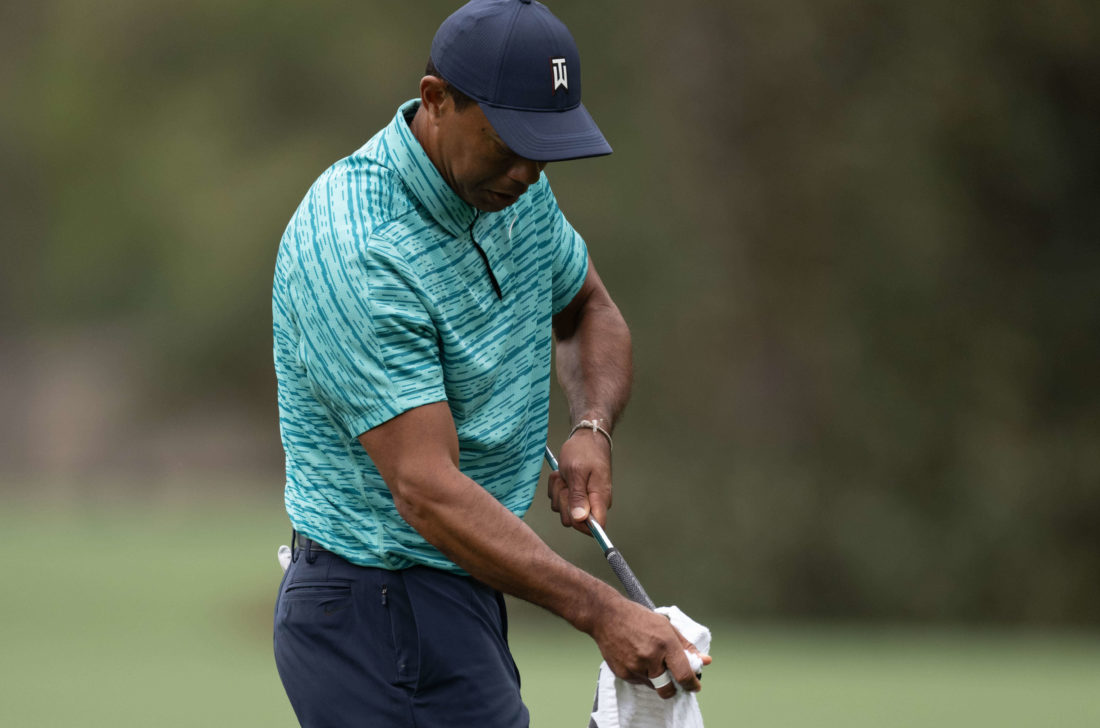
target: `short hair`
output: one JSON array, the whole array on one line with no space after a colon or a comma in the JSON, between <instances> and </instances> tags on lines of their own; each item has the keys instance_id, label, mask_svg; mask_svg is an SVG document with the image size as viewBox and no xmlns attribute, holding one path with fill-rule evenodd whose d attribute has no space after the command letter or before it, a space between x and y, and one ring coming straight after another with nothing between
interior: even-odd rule
<instances>
[{"instance_id":1,"label":"short hair","mask_svg":"<svg viewBox=\"0 0 1100 728\"><path fill-rule=\"evenodd\" d=\"M475 100L462 92L452 85L444 78L435 65L433 60L429 57L425 70L425 75L433 76L439 78L444 82L447 92L450 94L454 101L456 111L461 111L469 106L475 104Z\"/></svg>"}]
</instances>

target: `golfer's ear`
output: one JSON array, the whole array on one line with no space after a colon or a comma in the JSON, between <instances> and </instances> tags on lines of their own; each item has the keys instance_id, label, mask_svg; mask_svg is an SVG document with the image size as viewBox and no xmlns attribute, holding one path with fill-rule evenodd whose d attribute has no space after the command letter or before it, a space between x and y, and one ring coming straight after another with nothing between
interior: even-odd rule
<instances>
[{"instance_id":1,"label":"golfer's ear","mask_svg":"<svg viewBox=\"0 0 1100 728\"><path fill-rule=\"evenodd\" d=\"M420 94L422 107L434 117L438 117L442 113L444 105L449 97L445 81L435 76L427 75L420 80Z\"/></svg>"}]
</instances>

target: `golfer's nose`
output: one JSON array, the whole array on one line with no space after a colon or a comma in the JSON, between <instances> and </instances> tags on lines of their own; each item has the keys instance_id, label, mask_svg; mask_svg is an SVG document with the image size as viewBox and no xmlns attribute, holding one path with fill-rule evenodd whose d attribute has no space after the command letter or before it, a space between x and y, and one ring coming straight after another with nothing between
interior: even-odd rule
<instances>
[{"instance_id":1,"label":"golfer's nose","mask_svg":"<svg viewBox=\"0 0 1100 728\"><path fill-rule=\"evenodd\" d=\"M516 157L514 162L508 172L509 177L528 186L533 184L538 181L542 170L546 166L546 162L538 162L520 157Z\"/></svg>"}]
</instances>

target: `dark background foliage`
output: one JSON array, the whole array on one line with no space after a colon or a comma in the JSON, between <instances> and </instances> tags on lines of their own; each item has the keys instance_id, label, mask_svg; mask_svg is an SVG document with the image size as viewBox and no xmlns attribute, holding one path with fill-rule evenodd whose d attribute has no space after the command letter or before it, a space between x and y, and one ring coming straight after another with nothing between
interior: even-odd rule
<instances>
[{"instance_id":1,"label":"dark background foliage","mask_svg":"<svg viewBox=\"0 0 1100 728\"><path fill-rule=\"evenodd\" d=\"M617 501L611 531L647 571L651 591L738 615L981 621L1096 626L1100 611L1100 299L1100 6L1079 0L1040 3L838 0L722 3L562 2L549 4L572 28L584 58L585 101L616 149L610 158L554 165L547 169L564 210L583 235L635 334L636 396L617 435ZM219 471L268 476L264 497L278 499L280 458L270 352L269 288L275 249L290 213L320 170L365 142L416 89L434 29L455 3L80 2L49 0L0 9L0 382L0 475L80 481L79 498L95 499L94 483L108 477L155 490L165 477ZM553 531L547 538L582 562L590 548ZM566 414L557 408L553 436L564 435Z\"/></svg>"}]
</instances>

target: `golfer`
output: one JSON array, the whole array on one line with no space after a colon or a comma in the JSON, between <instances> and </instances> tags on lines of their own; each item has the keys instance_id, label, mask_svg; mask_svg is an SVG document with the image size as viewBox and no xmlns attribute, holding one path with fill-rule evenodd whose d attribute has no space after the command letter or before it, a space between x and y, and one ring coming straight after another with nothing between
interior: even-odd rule
<instances>
[{"instance_id":1,"label":"golfer","mask_svg":"<svg viewBox=\"0 0 1100 728\"><path fill-rule=\"evenodd\" d=\"M631 349L628 328L598 276L583 240L560 212L544 172L547 162L605 155L612 151L582 103L579 53L567 28L542 4L525 0L474 0L445 20L434 39L418 97L400 106L389 126L320 175L291 219L279 247L273 288L274 352L286 470L285 504L297 538L276 604L274 646L278 670L297 717L304 726L527 727L517 668L509 652L503 591L542 606L592 637L616 675L636 682L673 680L692 691L700 687L683 653L685 642L663 617L627 600L614 589L559 557L522 522L538 484L547 429L552 347L575 429L560 449L561 475L549 479L550 504L565 525L586 532L587 518L603 522L611 502L612 432L631 389ZM669 681L658 693L670 697L677 687Z\"/></svg>"}]
</instances>

